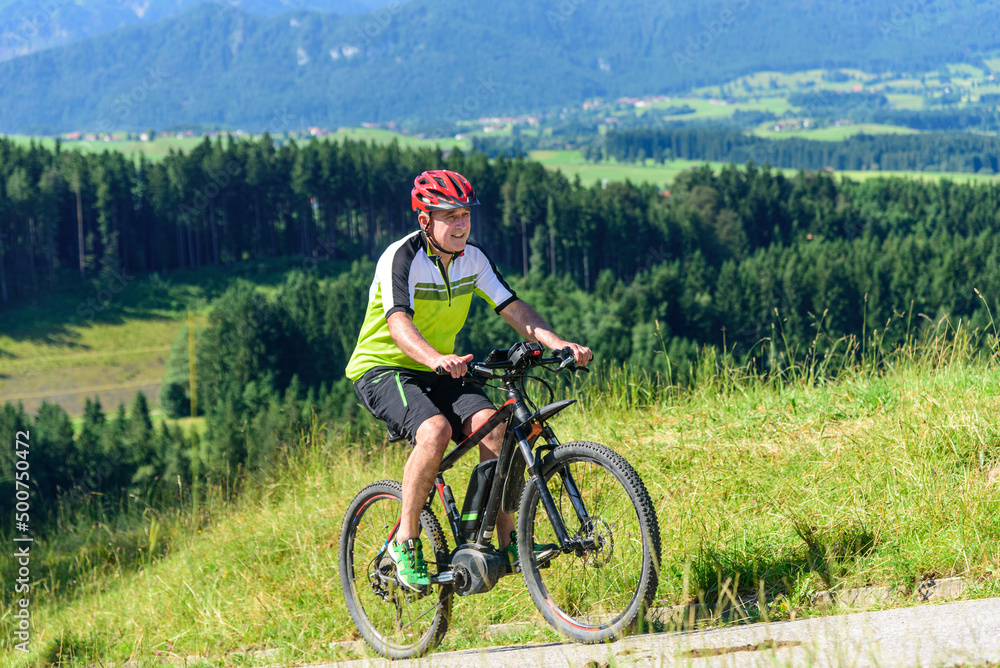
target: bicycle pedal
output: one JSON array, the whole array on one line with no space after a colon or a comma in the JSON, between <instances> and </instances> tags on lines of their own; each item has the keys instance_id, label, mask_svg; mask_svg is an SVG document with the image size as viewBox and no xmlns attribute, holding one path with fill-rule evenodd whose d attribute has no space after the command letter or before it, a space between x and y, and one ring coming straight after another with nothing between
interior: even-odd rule
<instances>
[{"instance_id":1,"label":"bicycle pedal","mask_svg":"<svg viewBox=\"0 0 1000 668\"><path fill-rule=\"evenodd\" d=\"M396 596L400 597L405 599L407 603L411 603L415 600L419 600L430 594L431 588L427 587L426 591L415 591L397 583L396 588Z\"/></svg>"},{"instance_id":2,"label":"bicycle pedal","mask_svg":"<svg viewBox=\"0 0 1000 668\"><path fill-rule=\"evenodd\" d=\"M547 567L550 560L560 552L560 548L553 546L535 553L536 562L543 562L539 567Z\"/></svg>"}]
</instances>

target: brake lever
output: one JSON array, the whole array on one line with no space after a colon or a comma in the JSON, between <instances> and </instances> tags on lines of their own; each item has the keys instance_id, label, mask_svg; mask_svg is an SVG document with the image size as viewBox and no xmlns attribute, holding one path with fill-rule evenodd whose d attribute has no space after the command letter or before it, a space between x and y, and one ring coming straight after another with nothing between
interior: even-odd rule
<instances>
[{"instance_id":1,"label":"brake lever","mask_svg":"<svg viewBox=\"0 0 1000 668\"><path fill-rule=\"evenodd\" d=\"M562 371L563 369L568 368L573 372L581 371L589 373L590 369L585 366L580 366L575 363L575 358L570 347L565 347L556 353L557 357L560 354L564 355L565 357L558 367L557 371Z\"/></svg>"},{"instance_id":2,"label":"brake lever","mask_svg":"<svg viewBox=\"0 0 1000 668\"><path fill-rule=\"evenodd\" d=\"M569 347L565 347L557 351L553 351L556 357L564 357L556 371L558 372L574 364L575 360L572 351Z\"/></svg>"},{"instance_id":3,"label":"brake lever","mask_svg":"<svg viewBox=\"0 0 1000 668\"><path fill-rule=\"evenodd\" d=\"M494 374L487 370L471 367L467 373L467 377L473 380L473 382L480 383L486 383L494 378Z\"/></svg>"}]
</instances>

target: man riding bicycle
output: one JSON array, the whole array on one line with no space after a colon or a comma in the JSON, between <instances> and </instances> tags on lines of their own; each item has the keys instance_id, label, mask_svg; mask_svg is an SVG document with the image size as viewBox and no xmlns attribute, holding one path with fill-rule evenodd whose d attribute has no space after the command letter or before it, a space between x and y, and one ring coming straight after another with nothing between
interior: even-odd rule
<instances>
[{"instance_id":1,"label":"man riding bicycle","mask_svg":"<svg viewBox=\"0 0 1000 668\"><path fill-rule=\"evenodd\" d=\"M392 430L408 439L414 447L403 470L401 515L398 530L387 552L396 565L398 582L406 588L422 594L430 585L419 536L419 513L429 495L448 442L474 433L496 410L481 388L461 381L473 356L454 354L454 340L467 318L473 292L479 294L524 338L541 343L551 349L570 348L577 364L586 365L592 358L590 348L561 339L532 307L516 297L484 250L470 238L471 207L480 204L472 187L466 178L450 170L425 171L415 179L410 199L421 229L390 245L378 260L365 319L346 372L363 404ZM497 519L498 540L511 565L517 561L513 517L502 512ZM501 427L488 434L479 445L481 462L499 457L504 431Z\"/></svg>"}]
</instances>

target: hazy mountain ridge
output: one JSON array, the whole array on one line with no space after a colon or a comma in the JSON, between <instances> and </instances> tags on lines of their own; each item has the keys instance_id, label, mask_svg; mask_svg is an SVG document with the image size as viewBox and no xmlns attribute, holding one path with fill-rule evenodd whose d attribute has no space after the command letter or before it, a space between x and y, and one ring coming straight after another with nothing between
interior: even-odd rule
<instances>
[{"instance_id":1,"label":"hazy mountain ridge","mask_svg":"<svg viewBox=\"0 0 1000 668\"><path fill-rule=\"evenodd\" d=\"M36 52L48 48L64 46L88 37L98 36L129 25L149 23L176 16L200 4L205 0L176 0L169 2L161 0L70 0L14 0L0 4L0 61ZM390 0L215 0L220 8L235 7L254 15L270 17L292 10L300 9L349 15L367 13L389 4Z\"/></svg>"},{"instance_id":2,"label":"hazy mountain ridge","mask_svg":"<svg viewBox=\"0 0 1000 668\"><path fill-rule=\"evenodd\" d=\"M410 119L456 119L551 107L592 97L668 93L758 70L845 66L915 70L934 68L947 61L976 60L980 52L1000 46L1000 25L990 19L991 5L977 0L954 0L908 16L891 0L836 2L832 0L762 3L752 0L713 0L700 5L633 0L612 4L595 0L544 0L525 6L514 0L416 0L367 15L338 15L298 10L268 19L224 4L205 4L159 22L125 27L103 36L0 63L0 132L48 132L83 129L141 129L185 123L219 123L255 130Z\"/></svg>"}]
</instances>

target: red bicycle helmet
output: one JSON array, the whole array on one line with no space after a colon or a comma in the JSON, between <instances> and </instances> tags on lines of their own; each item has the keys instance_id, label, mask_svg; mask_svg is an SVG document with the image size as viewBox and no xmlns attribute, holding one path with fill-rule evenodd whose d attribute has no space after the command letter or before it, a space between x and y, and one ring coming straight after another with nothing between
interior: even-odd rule
<instances>
[{"instance_id":1,"label":"red bicycle helmet","mask_svg":"<svg viewBox=\"0 0 1000 668\"><path fill-rule=\"evenodd\" d=\"M430 170L422 173L414 180L414 187L411 193L413 211L420 210L426 212L441 211L473 206L479 203L472 185L464 176L453 171L445 170Z\"/></svg>"}]
</instances>

